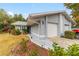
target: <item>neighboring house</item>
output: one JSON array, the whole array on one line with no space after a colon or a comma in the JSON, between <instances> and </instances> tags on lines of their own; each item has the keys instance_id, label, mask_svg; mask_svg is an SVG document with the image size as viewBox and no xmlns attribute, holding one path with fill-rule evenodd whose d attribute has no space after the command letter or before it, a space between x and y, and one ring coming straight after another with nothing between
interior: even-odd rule
<instances>
[{"instance_id":1,"label":"neighboring house","mask_svg":"<svg viewBox=\"0 0 79 59\"><path fill-rule=\"evenodd\" d=\"M76 23L69 17L69 15L64 11L55 11L51 12L47 12L41 13L36 13L30 14L27 20L27 26L31 27L30 28L30 32L32 40L35 40L32 42L34 42L39 45L43 46L43 44L45 48L50 48L48 47L52 46L52 44L48 39L48 38L56 36L60 36L64 35L64 31L69 30L71 30L71 25Z\"/></svg>"},{"instance_id":2,"label":"neighboring house","mask_svg":"<svg viewBox=\"0 0 79 59\"><path fill-rule=\"evenodd\" d=\"M17 30L18 28L21 32L23 29L27 29L27 23L23 21L17 21L13 23L10 25L14 25Z\"/></svg>"}]
</instances>

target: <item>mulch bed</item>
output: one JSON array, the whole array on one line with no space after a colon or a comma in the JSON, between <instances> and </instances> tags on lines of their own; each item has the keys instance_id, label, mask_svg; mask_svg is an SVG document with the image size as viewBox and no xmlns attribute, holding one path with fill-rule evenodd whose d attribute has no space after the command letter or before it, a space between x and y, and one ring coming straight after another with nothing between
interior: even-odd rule
<instances>
[{"instance_id":1,"label":"mulch bed","mask_svg":"<svg viewBox=\"0 0 79 59\"><path fill-rule=\"evenodd\" d=\"M48 56L48 50L41 47L37 45L29 40L27 43L27 47L29 51L33 51L33 50L38 52L38 56ZM18 50L19 48L20 50L20 46L16 46L14 49L13 48L11 52L13 52L13 55L18 56L30 56L29 53L18 53L14 52Z\"/></svg>"}]
</instances>

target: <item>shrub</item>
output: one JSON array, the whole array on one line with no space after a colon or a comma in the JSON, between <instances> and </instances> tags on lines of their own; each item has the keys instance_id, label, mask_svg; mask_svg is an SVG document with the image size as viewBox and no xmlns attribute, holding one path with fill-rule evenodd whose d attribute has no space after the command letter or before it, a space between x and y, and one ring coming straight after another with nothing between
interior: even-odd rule
<instances>
[{"instance_id":1,"label":"shrub","mask_svg":"<svg viewBox=\"0 0 79 59\"><path fill-rule=\"evenodd\" d=\"M12 55L26 55L28 51L27 44L28 40L24 39L22 39L22 40L16 47L11 50Z\"/></svg>"},{"instance_id":2,"label":"shrub","mask_svg":"<svg viewBox=\"0 0 79 59\"><path fill-rule=\"evenodd\" d=\"M23 29L23 33L27 34L28 33L27 29Z\"/></svg>"},{"instance_id":3,"label":"shrub","mask_svg":"<svg viewBox=\"0 0 79 59\"><path fill-rule=\"evenodd\" d=\"M21 48L20 49L21 52L24 53L28 51L26 43L28 42L28 40L22 39L22 41L20 43Z\"/></svg>"},{"instance_id":4,"label":"shrub","mask_svg":"<svg viewBox=\"0 0 79 59\"><path fill-rule=\"evenodd\" d=\"M67 50L67 55L70 56L79 56L79 44L74 44L70 46L69 46Z\"/></svg>"},{"instance_id":5,"label":"shrub","mask_svg":"<svg viewBox=\"0 0 79 59\"><path fill-rule=\"evenodd\" d=\"M19 29L11 29L10 33L14 35L20 35L21 33Z\"/></svg>"},{"instance_id":6,"label":"shrub","mask_svg":"<svg viewBox=\"0 0 79 59\"><path fill-rule=\"evenodd\" d=\"M30 51L29 55L32 56L38 56L38 52L35 50L31 50L33 51Z\"/></svg>"},{"instance_id":7,"label":"shrub","mask_svg":"<svg viewBox=\"0 0 79 59\"><path fill-rule=\"evenodd\" d=\"M16 29L15 31L15 35L20 35L21 33L19 29Z\"/></svg>"},{"instance_id":8,"label":"shrub","mask_svg":"<svg viewBox=\"0 0 79 59\"><path fill-rule=\"evenodd\" d=\"M10 25L10 29L15 29L15 26L14 25Z\"/></svg>"},{"instance_id":9,"label":"shrub","mask_svg":"<svg viewBox=\"0 0 79 59\"><path fill-rule=\"evenodd\" d=\"M4 26L1 22L0 24L0 33L4 32L3 31Z\"/></svg>"},{"instance_id":10,"label":"shrub","mask_svg":"<svg viewBox=\"0 0 79 59\"><path fill-rule=\"evenodd\" d=\"M62 48L59 46L57 45L59 44L54 43L52 49L49 49L49 56L79 56L79 44L73 44L66 49Z\"/></svg>"},{"instance_id":11,"label":"shrub","mask_svg":"<svg viewBox=\"0 0 79 59\"><path fill-rule=\"evenodd\" d=\"M64 36L66 38L70 39L74 39L76 37L76 33L72 31L65 31Z\"/></svg>"},{"instance_id":12,"label":"shrub","mask_svg":"<svg viewBox=\"0 0 79 59\"><path fill-rule=\"evenodd\" d=\"M54 43L52 48L54 49L49 49L49 55L52 56L62 56L66 55L66 53L63 47L62 49L58 44Z\"/></svg>"},{"instance_id":13,"label":"shrub","mask_svg":"<svg viewBox=\"0 0 79 59\"><path fill-rule=\"evenodd\" d=\"M11 29L10 33L14 35L16 34L16 30L15 29Z\"/></svg>"},{"instance_id":14,"label":"shrub","mask_svg":"<svg viewBox=\"0 0 79 59\"><path fill-rule=\"evenodd\" d=\"M0 29L3 29L4 28L4 24L0 23Z\"/></svg>"}]
</instances>

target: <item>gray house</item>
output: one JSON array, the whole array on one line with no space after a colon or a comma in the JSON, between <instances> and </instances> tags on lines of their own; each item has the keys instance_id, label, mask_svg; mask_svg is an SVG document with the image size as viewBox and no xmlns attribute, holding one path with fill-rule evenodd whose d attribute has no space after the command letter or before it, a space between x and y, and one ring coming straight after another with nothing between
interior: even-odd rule
<instances>
[{"instance_id":1,"label":"gray house","mask_svg":"<svg viewBox=\"0 0 79 59\"><path fill-rule=\"evenodd\" d=\"M17 30L18 28L21 32L23 29L27 29L27 23L23 21L17 21L13 23L10 25L14 25Z\"/></svg>"},{"instance_id":2,"label":"gray house","mask_svg":"<svg viewBox=\"0 0 79 59\"><path fill-rule=\"evenodd\" d=\"M51 46L52 43L48 40L48 38L56 36L60 36L64 35L64 31L69 30L71 30L71 25L76 23L69 17L69 15L64 11L52 11L54 12L50 12L38 13L30 14L27 20L27 26L31 27L30 28L30 32L32 40L34 40L34 42L42 46L45 45L47 45L44 47L49 48L47 47Z\"/></svg>"},{"instance_id":3,"label":"gray house","mask_svg":"<svg viewBox=\"0 0 79 59\"><path fill-rule=\"evenodd\" d=\"M48 12L42 13L30 14L27 21L27 26L28 24L31 28L31 32L30 30L31 35L33 35L32 39L33 38L38 37L39 39L42 38L40 39L44 38L51 37L64 35L64 31L69 30L71 30L71 25L75 23L68 15L65 11L56 11L52 12Z\"/></svg>"}]
</instances>

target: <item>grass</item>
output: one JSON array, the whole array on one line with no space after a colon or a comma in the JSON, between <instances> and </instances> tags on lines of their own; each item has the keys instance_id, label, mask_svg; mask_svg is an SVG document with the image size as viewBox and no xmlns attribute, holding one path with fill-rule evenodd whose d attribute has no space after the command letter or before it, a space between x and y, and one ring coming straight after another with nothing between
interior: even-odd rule
<instances>
[{"instance_id":1,"label":"grass","mask_svg":"<svg viewBox=\"0 0 79 59\"><path fill-rule=\"evenodd\" d=\"M25 35L17 35L19 36L15 35L17 36L13 35L12 35L8 33L4 33L0 34L0 56L7 56L12 54L10 52L12 48L16 46L19 42L21 42L22 39L27 38Z\"/></svg>"}]
</instances>

